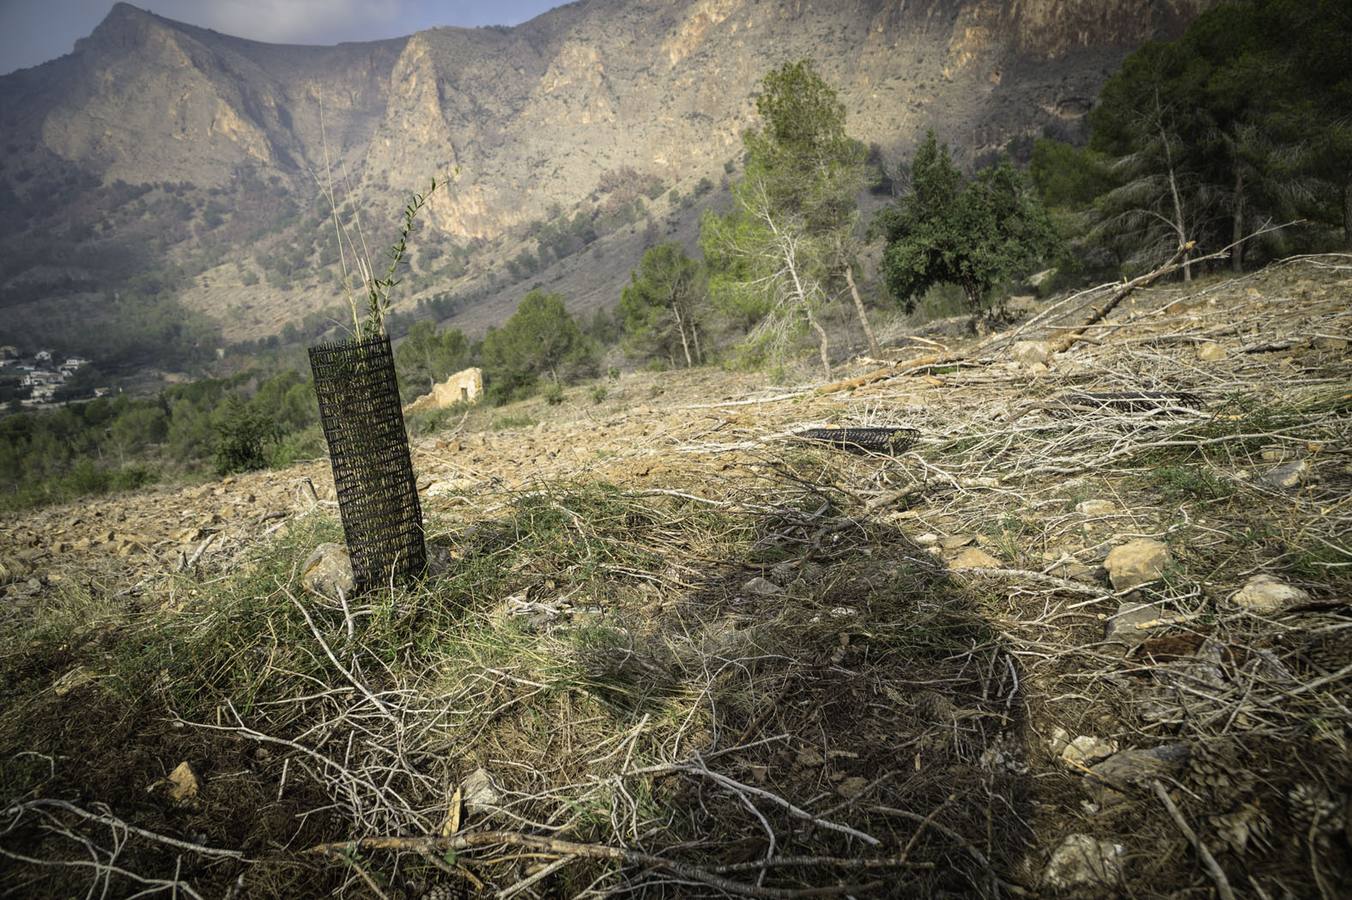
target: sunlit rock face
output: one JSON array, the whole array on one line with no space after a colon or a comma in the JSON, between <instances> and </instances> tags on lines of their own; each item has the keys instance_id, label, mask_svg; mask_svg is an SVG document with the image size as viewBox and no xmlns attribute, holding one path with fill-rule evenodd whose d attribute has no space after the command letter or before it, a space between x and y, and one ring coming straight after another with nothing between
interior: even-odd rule
<instances>
[{"instance_id":1,"label":"sunlit rock face","mask_svg":"<svg viewBox=\"0 0 1352 900\"><path fill-rule=\"evenodd\" d=\"M717 182L740 153L740 133L754 121L754 87L769 66L808 56L842 93L853 133L895 164L931 126L968 162L996 152L1016 138L1077 132L1102 82L1128 52L1146 39L1176 34L1209 0L760 0L582 0L512 28L435 28L400 39L325 47L273 46L222 35L121 5L68 56L0 79L1 186L29 204L75 176L100 184L172 182L214 196L235 214L230 251L247 257L318 202L327 183L351 189L384 213L436 174L458 173L454 187L434 195L425 220L449 242L492 241L557 209L589 202L603 176L627 168L671 186L708 176ZM87 194L53 199L49 221L10 222L0 235L4 279L18 276L32 263L20 250L75 214L97 221L111 201ZM272 287L273 307L252 326L264 331L316 307L330 291ZM166 239L184 257L210 241L212 224L191 211ZM297 210L237 201L245 176L293 202ZM117 243L124 228L112 216L96 237ZM208 309L218 300L199 285L197 305ZM333 265L318 249L306 265Z\"/></svg>"}]
</instances>

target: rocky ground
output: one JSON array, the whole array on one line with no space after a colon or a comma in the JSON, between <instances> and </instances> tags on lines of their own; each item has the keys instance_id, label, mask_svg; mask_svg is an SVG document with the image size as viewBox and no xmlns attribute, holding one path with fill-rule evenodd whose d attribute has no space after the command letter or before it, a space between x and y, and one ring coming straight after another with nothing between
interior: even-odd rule
<instances>
[{"instance_id":1,"label":"rocky ground","mask_svg":"<svg viewBox=\"0 0 1352 900\"><path fill-rule=\"evenodd\" d=\"M498 890L505 896L700 895L919 894L1336 897L1352 876L1352 563L1347 536L1352 518L1352 258L1293 259L1251 275L1141 290L1061 353L1056 345L1096 296L1049 308L1039 319L987 340L944 338L943 359L847 390L772 386L756 376L710 371L632 375L570 389L564 399L451 415L413 445L431 539L450 556L449 574L390 607L350 607L309 570L313 547L338 535L327 463L88 501L0 521L6 630L2 851L15 861L0 890L33 893L47 869L84 853L98 864L65 885L103 884L170 890L442 896ZM915 429L915 442L894 455L854 455L794 437L803 427L889 425ZM149 634L171 633L194 661L119 662ZM242 640L216 630L238 603L265 625ZM309 844L396 835L429 843L343 845L326 856L301 855ZM84 711L117 739L93 752L69 720ZM934 350L932 343L899 340L898 360ZM452 632L464 643L429 650L429 634ZM93 755L109 772L82 775Z\"/></svg>"}]
</instances>

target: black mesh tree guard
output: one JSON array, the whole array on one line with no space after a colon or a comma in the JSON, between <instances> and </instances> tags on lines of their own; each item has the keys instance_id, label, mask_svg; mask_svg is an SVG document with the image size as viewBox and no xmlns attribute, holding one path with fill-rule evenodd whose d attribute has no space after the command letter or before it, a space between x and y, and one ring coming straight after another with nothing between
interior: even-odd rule
<instances>
[{"instance_id":1,"label":"black mesh tree guard","mask_svg":"<svg viewBox=\"0 0 1352 900\"><path fill-rule=\"evenodd\" d=\"M319 345L308 349L323 429L329 449L340 514L352 564L357 594L383 586L402 585L422 575L426 564L423 524L389 337Z\"/></svg>"},{"instance_id":2,"label":"black mesh tree guard","mask_svg":"<svg viewBox=\"0 0 1352 900\"><path fill-rule=\"evenodd\" d=\"M914 429L898 427L842 427L838 428L813 428L797 432L795 437L823 442L834 447L854 453L868 453L893 455L905 452L916 442L919 433Z\"/></svg>"}]
</instances>

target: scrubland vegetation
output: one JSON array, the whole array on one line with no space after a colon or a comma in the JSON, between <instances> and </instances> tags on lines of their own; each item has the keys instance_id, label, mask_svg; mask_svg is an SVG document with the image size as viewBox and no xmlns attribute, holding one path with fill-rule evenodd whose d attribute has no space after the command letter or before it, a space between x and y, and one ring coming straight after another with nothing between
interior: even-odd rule
<instances>
[{"instance_id":1,"label":"scrubland vegetation","mask_svg":"<svg viewBox=\"0 0 1352 900\"><path fill-rule=\"evenodd\" d=\"M598 374L605 360L652 368L715 364L788 372L812 345L825 377L850 349L880 352L871 319L928 309L965 310L983 328L1007 319L1006 300L1032 272L1046 269L1038 293L1139 274L1193 240L1192 258L1239 241L1229 256L1204 267L1257 265L1291 252L1352 245L1352 185L1344 162L1352 156L1352 24L1337 3L1268 0L1222 6L1198 18L1179 41L1145 45L1106 83L1083 147L1043 138L1034 146L1027 175L1006 159L966 173L930 134L910 161L890 170L878 154L850 136L844 107L809 62L789 63L765 75L757 101L759 124L746 133L740 166L730 166L731 206L705 211L697 257L680 244L652 242L614 308L578 322L566 311L567 298L538 288L525 293L515 316L477 341L435 324L473 299L434 295L411 313L390 312L386 326L396 339L401 388L408 400L466 365L483 366L489 399L499 403ZM257 373L166 390L158 399L122 399L5 419L5 506L23 506L181 471L238 471L320 453L298 352L281 349L331 334L344 314L334 310L249 349L268 364ZM144 285L121 295L105 327L79 329L93 344L69 347L117 367L154 356L162 368L205 362L216 343L171 301L168 283ZM528 230L538 250L510 263L517 278L587 247L600 233L633 221L666 187L656 179L620 168L597 184L594 214L553 212ZM45 326L64 333L62 322L87 315L88 304L74 299L43 308ZM893 199L867 222L860 214L859 198L880 185ZM130 202L172 202L177 190L148 191L120 186ZM262 261L267 277L285 277L286 265ZM714 184L701 182L688 199L703 202ZM413 253L439 258L448 251L434 243ZM270 187L260 181L254 193L262 203ZM349 204L333 213L351 221Z\"/></svg>"},{"instance_id":2,"label":"scrubland vegetation","mask_svg":"<svg viewBox=\"0 0 1352 900\"><path fill-rule=\"evenodd\" d=\"M542 264L585 251L605 228L635 225L669 186L626 169L602 180L595 212L552 210L508 267L524 280L515 314L477 339L437 323L474 298L443 295L386 320L405 401L468 365L484 369L486 400L407 416L432 565L418 583L353 597L312 389L292 342L332 335L324 321L256 347L256 371L0 419L0 586L13 613L0 621L0 891L39 896L552 897L1335 897L1352 876L1352 660L1347 599L1352 591L1352 367L1352 181L1352 17L1345 4L1266 0L1219 5L1173 43L1144 46L1108 82L1083 145L1037 140L1027 172L1008 157L966 167L931 133L900 166L855 139L835 88L806 60L767 72L740 158L672 202L704 207L697 244L652 238L612 307L575 317L563 293L529 281ZM914 437L888 453L847 453L802 435L834 425L899 427ZM455 267L461 251L423 249L408 219L408 254ZM129 487L142 492L62 507L51 503Z\"/></svg>"}]
</instances>

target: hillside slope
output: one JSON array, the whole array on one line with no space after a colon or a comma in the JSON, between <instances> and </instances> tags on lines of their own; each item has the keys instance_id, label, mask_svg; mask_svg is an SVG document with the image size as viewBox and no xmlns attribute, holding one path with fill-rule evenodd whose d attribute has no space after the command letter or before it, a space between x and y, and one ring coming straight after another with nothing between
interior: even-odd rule
<instances>
[{"instance_id":1,"label":"hillside slope","mask_svg":"<svg viewBox=\"0 0 1352 900\"><path fill-rule=\"evenodd\" d=\"M437 28L397 40L325 48L269 46L170 21L122 3L68 56L0 79L0 129L6 136L0 171L0 302L13 313L0 339L26 341L56 296L100 292L151 271L190 308L218 319L228 340L262 337L342 302L335 280L339 262L322 188L330 182L362 212L370 240L382 243L407 193L458 167L457 182L433 200L404 302L433 291L480 296L527 276L507 271L507 259L535 249L538 226L566 215L607 210L602 244L630 259L649 218L694 216L661 196L674 187L687 196L702 177L717 182L740 155L739 133L751 120L753 86L769 66L809 56L841 91L854 133L892 163L905 156L926 127L933 127L969 161L1045 130L1074 133L1103 80L1130 50L1148 38L1175 34L1208 0L963 0L808 2L801 0L581 0L513 28ZM613 296L622 277L617 266L601 274L592 290Z\"/></svg>"},{"instance_id":2,"label":"hillside slope","mask_svg":"<svg viewBox=\"0 0 1352 900\"><path fill-rule=\"evenodd\" d=\"M415 442L414 456L439 572L414 591L356 599L326 593L308 558L339 533L325 463L104 499L0 521L5 573L0 717L0 891L69 897L107 873L117 891L133 876L187 893L314 897L368 890L428 899L509 889L516 896L800 896L802 889L865 896L1171 896L1223 887L1237 895L1330 896L1352 876L1349 616L1352 498L1352 280L1346 255L1291 260L1244 277L1141 290L1062 354L1042 346L1102 299L1089 295L1034 328L952 348L961 358L839 393L711 371L634 375L568 390L563 404L480 408ZM854 456L792 437L805 425L913 427L918 440L896 456ZM89 858L120 870L77 868Z\"/></svg>"}]
</instances>

